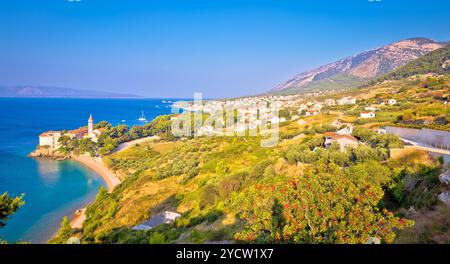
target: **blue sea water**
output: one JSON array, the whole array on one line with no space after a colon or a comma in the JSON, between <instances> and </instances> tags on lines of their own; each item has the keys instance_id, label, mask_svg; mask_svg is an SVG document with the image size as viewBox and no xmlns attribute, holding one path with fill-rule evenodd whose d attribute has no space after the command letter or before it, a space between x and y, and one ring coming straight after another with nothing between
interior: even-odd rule
<instances>
[{"instance_id":1,"label":"blue sea water","mask_svg":"<svg viewBox=\"0 0 450 264\"><path fill-rule=\"evenodd\" d=\"M18 241L29 241L35 243L45 243L56 231L63 216L72 216L75 210L86 205L94 199L99 187L106 184L97 174L77 163L72 161L56 161L41 159L32 159L27 157L28 153L35 149L38 142L38 136L42 131L52 130L73 129L87 125L88 116L92 113L95 122L105 120L113 124L144 125L137 120L143 110L148 121L159 115L170 113L170 103L164 103L162 99L36 99L0 98L0 194L6 191L12 195L25 194L25 204L20 209L18 213L14 214L5 227L0 229L0 237L11 242Z\"/></svg>"}]
</instances>

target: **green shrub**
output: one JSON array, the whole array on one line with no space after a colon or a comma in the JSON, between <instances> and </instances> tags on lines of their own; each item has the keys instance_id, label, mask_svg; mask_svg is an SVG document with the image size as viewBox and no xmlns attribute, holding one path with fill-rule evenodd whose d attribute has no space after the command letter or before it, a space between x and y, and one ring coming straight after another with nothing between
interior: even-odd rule
<instances>
[{"instance_id":1,"label":"green shrub","mask_svg":"<svg viewBox=\"0 0 450 264\"><path fill-rule=\"evenodd\" d=\"M152 244L162 244L166 243L165 236L162 234L158 232L155 232L150 235L149 243Z\"/></svg>"}]
</instances>

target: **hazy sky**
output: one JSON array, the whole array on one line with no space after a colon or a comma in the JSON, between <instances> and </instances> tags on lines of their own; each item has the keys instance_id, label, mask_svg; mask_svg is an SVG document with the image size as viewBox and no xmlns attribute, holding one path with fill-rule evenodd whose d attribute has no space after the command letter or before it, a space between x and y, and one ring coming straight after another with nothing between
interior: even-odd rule
<instances>
[{"instance_id":1,"label":"hazy sky","mask_svg":"<svg viewBox=\"0 0 450 264\"><path fill-rule=\"evenodd\" d=\"M204 97L230 97L264 92L295 74L356 53L402 39L421 36L439 40L450 40L450 1L416 0L386 0L376 1L360 0L320 1L256 0L252 1L216 0L182 0L178 1L164 0L82 0L76 3L65 0L0 0L0 85L31 85L54 86L105 91L131 93L152 97L191 97L194 91L204 92Z\"/></svg>"}]
</instances>

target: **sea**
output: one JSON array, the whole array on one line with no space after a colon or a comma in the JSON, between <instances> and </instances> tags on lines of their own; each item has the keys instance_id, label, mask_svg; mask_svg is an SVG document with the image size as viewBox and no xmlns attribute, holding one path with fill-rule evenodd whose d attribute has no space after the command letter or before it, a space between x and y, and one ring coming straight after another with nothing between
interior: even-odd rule
<instances>
[{"instance_id":1,"label":"sea","mask_svg":"<svg viewBox=\"0 0 450 264\"><path fill-rule=\"evenodd\" d=\"M171 113L171 106L175 99L81 99L41 98L0 98L0 194L7 192L13 196L24 194L25 204L7 221L7 225L0 229L0 237L10 242L17 242L46 243L56 232L64 215L72 217L75 210L85 206L94 200L99 188L106 185L102 178L94 172L73 161L58 161L28 158L27 154L34 150L38 143L38 135L44 131L53 130L74 129L87 125L88 118L91 113L95 123L105 120L114 125L125 124L132 126L146 124L138 120L144 110L145 117L149 121L159 115Z\"/></svg>"}]
</instances>

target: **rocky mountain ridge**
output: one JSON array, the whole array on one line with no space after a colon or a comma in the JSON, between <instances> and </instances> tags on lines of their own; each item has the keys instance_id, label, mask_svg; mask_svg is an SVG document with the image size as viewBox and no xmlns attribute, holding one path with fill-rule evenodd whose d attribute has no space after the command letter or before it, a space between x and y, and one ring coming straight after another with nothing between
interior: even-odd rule
<instances>
[{"instance_id":1,"label":"rocky mountain ridge","mask_svg":"<svg viewBox=\"0 0 450 264\"><path fill-rule=\"evenodd\" d=\"M271 92L275 92L311 90L310 88L321 88L319 86L326 88L334 83L339 83L338 88L349 86L349 88L354 87L366 81L387 73L401 66L430 52L445 46L445 44L432 40L424 38L413 38L404 40L381 47L363 52L354 56L347 57L335 62L327 64L312 70L301 73L275 87ZM313 85L319 83L320 81L322 85Z\"/></svg>"}]
</instances>

